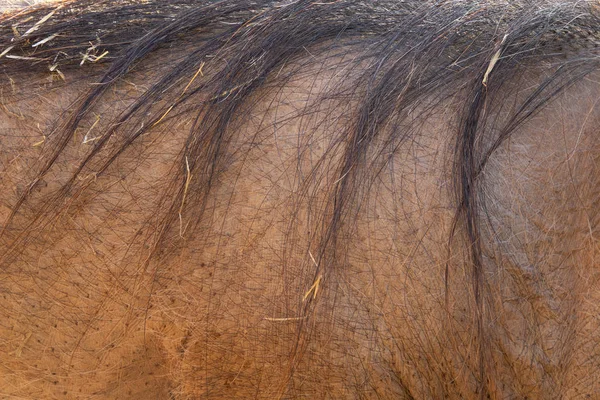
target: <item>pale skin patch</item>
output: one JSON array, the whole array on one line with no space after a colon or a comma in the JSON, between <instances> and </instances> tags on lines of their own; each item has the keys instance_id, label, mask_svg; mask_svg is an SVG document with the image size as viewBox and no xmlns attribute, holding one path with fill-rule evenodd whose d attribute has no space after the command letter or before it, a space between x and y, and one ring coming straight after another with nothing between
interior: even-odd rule
<instances>
[{"instance_id":1,"label":"pale skin patch","mask_svg":"<svg viewBox=\"0 0 600 400\"><path fill-rule=\"evenodd\" d=\"M595 317L600 311L594 299L598 297L598 203L600 196L597 168L600 145L598 138L600 92L597 75L592 75L582 84L562 95L560 100L526 124L522 131L504 145L494 158L487 182L490 199L488 211L494 223L494 245L489 247L488 254L502 266L490 271L496 298L504 303L496 331L504 356L515 361L509 368L521 367L512 380L515 390L530 390L533 395L542 397L549 392L561 393L567 399L589 394L592 398L600 392L598 384L598 366L594 361L598 321Z\"/></svg>"}]
</instances>

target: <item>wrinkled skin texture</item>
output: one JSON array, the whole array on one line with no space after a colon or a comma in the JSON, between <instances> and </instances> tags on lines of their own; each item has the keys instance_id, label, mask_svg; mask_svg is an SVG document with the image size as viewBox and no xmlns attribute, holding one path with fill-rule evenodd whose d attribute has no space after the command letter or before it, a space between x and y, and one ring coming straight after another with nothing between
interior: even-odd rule
<instances>
[{"instance_id":1,"label":"wrinkled skin texture","mask_svg":"<svg viewBox=\"0 0 600 400\"><path fill-rule=\"evenodd\" d=\"M342 134L352 102L319 98L331 87L341 86L334 59L327 68L316 69L281 88L260 90L242 125L233 121L226 166L218 173L198 226L182 215L169 248L153 253L157 226L167 212L161 200L182 150L191 120L183 116L158 126L128 149L102 176L83 176L91 182L84 190L63 200L59 212L25 241L15 241L47 194L60 187L86 150L84 139L115 113L115 104L128 104L144 82L144 71L131 81L117 84L102 100L105 112L87 118L51 172L37 188L0 245L12 259L0 273L0 396L27 398L171 398L178 399L285 398L477 398L477 346L468 245L461 235L453 235L455 203L451 187L458 97L435 103L434 109L413 110L408 120L418 129L414 140L403 142L364 175L349 212L342 220L335 246L335 263L322 272L315 267L324 256L315 251L332 210L331 193L338 177ZM546 105L544 110L525 123L490 157L481 186L486 205L482 235L486 284L484 297L487 383L491 398L594 398L600 395L600 282L598 248L600 185L599 163L600 77L594 73ZM44 133L94 79L77 76L79 90L42 76L15 76L0 116L0 219L6 220L19 196L32 181ZM500 120L510 113L512 101L530 93L524 76L504 108L493 113ZM372 153L389 151L384 144L375 144Z\"/></svg>"}]
</instances>

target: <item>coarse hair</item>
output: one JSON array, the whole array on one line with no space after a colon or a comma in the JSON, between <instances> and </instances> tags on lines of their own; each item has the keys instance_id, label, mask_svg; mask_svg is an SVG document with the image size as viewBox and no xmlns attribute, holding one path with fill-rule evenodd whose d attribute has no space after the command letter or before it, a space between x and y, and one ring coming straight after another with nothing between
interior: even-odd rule
<instances>
[{"instance_id":1,"label":"coarse hair","mask_svg":"<svg viewBox=\"0 0 600 400\"><path fill-rule=\"evenodd\" d=\"M404 142L419 141L417 123L435 113L439 105L451 99L455 102L452 128L447 133L454 148L451 190L454 194L454 224L449 243L459 234L468 252L478 343L478 394L485 397L488 368L485 327L487 316L481 230L487 220L482 181L489 158L520 127L563 92L600 68L600 7L593 1L378 0L374 1L159 0L94 1L78 0L36 6L0 16L0 68L6 111L10 110L10 101L40 92L41 79L27 86L25 76L51 76L51 87L62 89L75 87L84 76L95 81L45 130L39 158L29 186L21 194L1 227L2 265L12 262L22 245L59 216L67 200L78 196L150 131L183 118L192 122L177 162L179 166L162 190L161 209L168 209L155 224L152 258L161 256L178 243L183 231L192 232L206 216L206 201L221 172L226 170L236 129L251 123L253 103L309 74L334 73L344 85L327 87L318 100L344 109L334 150L339 151L329 201L331 205L322 227L315 276L327 277L329 266L336 265L340 226L352 218L371 181ZM116 85L143 73L147 83L129 99L124 109L102 115L102 135L85 142L88 146L56 190L36 197L37 186L57 165L78 130L87 130L95 115L102 114L102 101ZM515 82L525 75L532 88L523 99L515 95ZM26 89L10 97L10 85L18 78ZM298 116L317 111L315 105L299 110ZM310 296L305 305L307 315L314 302ZM408 116L416 110L423 115L418 119ZM508 99L516 104L509 110L504 104ZM446 279L453 272L446 266Z\"/></svg>"}]
</instances>

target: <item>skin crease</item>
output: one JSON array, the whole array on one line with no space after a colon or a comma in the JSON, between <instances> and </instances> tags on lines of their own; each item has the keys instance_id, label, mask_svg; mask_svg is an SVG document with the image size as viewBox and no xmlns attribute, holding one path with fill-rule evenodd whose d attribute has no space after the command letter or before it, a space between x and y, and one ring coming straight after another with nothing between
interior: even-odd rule
<instances>
[{"instance_id":1,"label":"skin crease","mask_svg":"<svg viewBox=\"0 0 600 400\"><path fill-rule=\"evenodd\" d=\"M172 248L147 263L158 223L167 211L159 201L181 151L191 121L184 117L171 119L136 142L101 177L87 176L91 183L84 192L67 200L62 211L27 241L0 276L0 396L23 398L155 398L160 399L299 398L476 398L476 361L470 272L461 236L450 240L455 209L451 191L454 117L459 101L453 98L408 112L407 119L418 133L391 152L385 143L376 143L367 158L374 163L354 188L351 211L343 220L335 247L336 261L323 276L314 271L322 256L315 250L331 212L331 191L336 180L345 124L353 102L319 97L340 84L334 59L330 63L278 89L266 89L257 94L245 124L233 123L227 162L209 196L201 223L192 229L183 216ZM558 97L523 125L492 156L480 182L486 212L482 229L486 283L488 362L493 398L594 398L600 394L599 338L598 209L600 181L598 177L600 76L593 74ZM93 80L78 76L81 92L43 76L24 76L13 76L15 93L5 93L1 115L0 217L4 222L17 198L32 180L44 133ZM86 151L85 136L104 129L103 121L128 104L149 76L137 70L138 77L117 85L102 101L99 123L91 115L58 161L59 168L46 177L21 216L23 222L47 194L57 189ZM529 95L526 76L513 84L521 89L513 97ZM509 98L505 109L493 111L500 120L510 113L514 98ZM0 244L6 250L19 232L11 230Z\"/></svg>"},{"instance_id":2,"label":"skin crease","mask_svg":"<svg viewBox=\"0 0 600 400\"><path fill-rule=\"evenodd\" d=\"M595 76L587 79L575 90L565 93L559 101L529 123L524 135L519 135L501 150L490 167L489 212L496 228L496 248L487 253L502 263L492 278L495 299L504 303L503 312L497 312L499 325L508 325L495 333L514 366L524 367L516 384L541 398L551 391L564 398L595 397L599 394L597 357L598 351L598 254L598 127L598 80ZM503 335L510 329L511 335Z\"/></svg>"}]
</instances>

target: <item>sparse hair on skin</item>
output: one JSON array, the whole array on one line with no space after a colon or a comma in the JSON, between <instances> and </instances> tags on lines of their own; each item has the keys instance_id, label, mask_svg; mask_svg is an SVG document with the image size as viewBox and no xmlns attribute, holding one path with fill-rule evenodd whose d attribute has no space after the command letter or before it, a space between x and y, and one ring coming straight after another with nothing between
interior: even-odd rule
<instances>
[{"instance_id":1,"label":"sparse hair on skin","mask_svg":"<svg viewBox=\"0 0 600 400\"><path fill-rule=\"evenodd\" d=\"M278 383L264 387L252 380L266 372L240 362L250 385L235 387L239 375L222 373L209 354L195 364L183 349L168 357L169 395L175 398L300 398L304 396L355 398L487 398L574 395L571 384L561 380L566 371L536 355L529 365L498 337L510 335L495 279L506 271L517 282L527 282L526 272L505 267L523 263L512 232L504 236L502 185L502 161L512 157L506 147L538 118L552 112L574 88L595 87L600 65L600 7L597 1L458 1L384 0L378 1L147 0L105 1L73 0L6 12L0 16L0 87L2 166L7 177L0 187L8 193L0 205L0 265L7 276L18 276L42 248L50 252L68 226L73 237L83 237L82 216L127 214L120 223L136 231L122 240L128 244L110 275L131 277L137 302L122 314L138 318L146 346L153 307L155 295L163 287L162 274L174 259L200 263L212 250L215 259L232 254L236 226L221 221L253 199L237 200L243 189L277 197L286 183L261 186L274 168L291 173L290 194L279 235L255 240L280 249L282 282L298 284L292 313L265 315L261 323L289 325L261 330L281 339L285 362ZM428 237L444 231L435 260L441 267L439 308L439 332L426 332L415 326L414 342L398 344L393 334L376 336L391 322L372 306L355 313L373 320L355 321L350 306L336 308L347 295L340 278L362 256L357 249L375 239L361 233L371 222L370 207L387 196L377 194L385 186L392 193L388 208L425 203L411 186L396 185L393 173L415 165L414 188L433 178L419 177L421 163L436 151L414 150L439 145L441 171L435 183L450 218L438 228L398 227L414 240L403 244L416 269L428 269L411 258L428 251ZM357 372L351 388L347 376L307 378L325 334L364 323L374 335L357 346L359 354L378 348L367 372ZM255 327L228 328L199 338L192 327L182 328L182 349L193 339L209 348L226 331L234 344ZM66 356L55 361L66 380L76 373L73 360L78 360L91 329L75 333ZM208 326L218 307L217 288L210 301L198 308L198 326ZM590 205L582 233L596 241L598 216ZM250 241L252 229L267 231L271 225L257 213L244 240ZM118 234L107 218L96 225L95 236ZM592 187L583 203L598 205L597 191ZM123 202L110 197L111 189L131 193ZM199 282L209 291L217 280L212 273ZM6 285L7 304L23 294ZM30 388L7 388L7 395L24 396ZM287 162L260 169L276 154ZM300 272L292 273L296 252L303 263ZM540 335L523 345L531 355ZM323 385L318 389L303 386L303 379ZM545 384L532 389L532 381L542 376ZM37 375L29 370L22 379L34 381ZM432 348L448 352L437 360ZM54 112L38 112L37 102ZM147 161L161 158L162 169ZM193 242L205 252L195 256ZM295 294L291 284L280 292ZM299 239L304 228L307 246ZM7 319L19 308L8 308ZM559 304L552 312L563 315ZM591 116L584 127L597 122ZM126 214L139 205L139 213ZM245 168L254 173L246 180Z\"/></svg>"}]
</instances>

